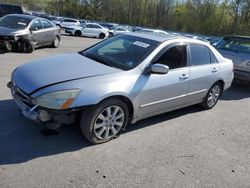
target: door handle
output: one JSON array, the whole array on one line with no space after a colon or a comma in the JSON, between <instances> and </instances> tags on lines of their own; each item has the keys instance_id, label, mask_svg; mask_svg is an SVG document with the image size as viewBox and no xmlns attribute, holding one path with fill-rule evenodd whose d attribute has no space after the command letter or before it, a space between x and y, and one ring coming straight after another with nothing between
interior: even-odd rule
<instances>
[{"instance_id":1,"label":"door handle","mask_svg":"<svg viewBox=\"0 0 250 188\"><path fill-rule=\"evenodd\" d=\"M212 71L212 73L216 73L218 70L218 68L213 68Z\"/></svg>"},{"instance_id":2,"label":"door handle","mask_svg":"<svg viewBox=\"0 0 250 188\"><path fill-rule=\"evenodd\" d=\"M184 74L182 74L179 78L181 79L179 80L184 80L190 77L188 76L190 75Z\"/></svg>"}]
</instances>

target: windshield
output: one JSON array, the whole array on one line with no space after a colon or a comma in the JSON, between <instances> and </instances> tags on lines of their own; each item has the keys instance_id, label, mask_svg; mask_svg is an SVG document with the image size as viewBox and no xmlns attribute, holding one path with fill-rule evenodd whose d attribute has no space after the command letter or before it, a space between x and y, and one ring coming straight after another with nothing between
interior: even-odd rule
<instances>
[{"instance_id":1,"label":"windshield","mask_svg":"<svg viewBox=\"0 0 250 188\"><path fill-rule=\"evenodd\" d=\"M14 16L7 16L0 19L0 26L1 26L14 29L24 29L28 26L31 21L30 19L27 19Z\"/></svg>"},{"instance_id":2,"label":"windshield","mask_svg":"<svg viewBox=\"0 0 250 188\"><path fill-rule=\"evenodd\" d=\"M143 38L132 36L123 35L120 35L113 37L102 42L84 51L80 52L80 54L96 61L107 65L113 67L118 68L124 70L128 70L132 69L141 63L154 49L158 46L159 42Z\"/></svg>"},{"instance_id":3,"label":"windshield","mask_svg":"<svg viewBox=\"0 0 250 188\"><path fill-rule=\"evenodd\" d=\"M238 52L242 53L246 53L250 54L250 40L249 40L242 38L225 38L221 40L216 46L217 48L227 50L233 51L238 53Z\"/></svg>"}]
</instances>

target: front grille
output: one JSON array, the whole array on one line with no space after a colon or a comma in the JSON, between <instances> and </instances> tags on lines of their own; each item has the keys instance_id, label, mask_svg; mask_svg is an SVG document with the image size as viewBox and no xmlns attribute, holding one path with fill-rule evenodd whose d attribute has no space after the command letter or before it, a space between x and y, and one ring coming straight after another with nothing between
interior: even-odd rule
<instances>
[{"instance_id":1,"label":"front grille","mask_svg":"<svg viewBox=\"0 0 250 188\"><path fill-rule=\"evenodd\" d=\"M31 99L28 94L27 94L24 92L19 88L17 86L14 82L11 82L11 91L14 98L18 100L31 107L32 106L31 103Z\"/></svg>"}]
</instances>

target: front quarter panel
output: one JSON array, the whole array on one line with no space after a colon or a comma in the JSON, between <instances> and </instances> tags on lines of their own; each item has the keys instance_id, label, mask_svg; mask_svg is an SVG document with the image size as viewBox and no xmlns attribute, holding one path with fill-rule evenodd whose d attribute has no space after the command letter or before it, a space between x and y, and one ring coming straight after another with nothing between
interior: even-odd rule
<instances>
[{"instance_id":1,"label":"front quarter panel","mask_svg":"<svg viewBox=\"0 0 250 188\"><path fill-rule=\"evenodd\" d=\"M131 102L135 99L138 94L140 90L140 70L136 69L132 69L134 70L121 72L108 75L98 76L87 78L71 81L53 85L42 89L36 92L31 97L34 98L47 93L63 90L79 88L81 91L77 98L74 101L69 108L78 108L91 105L94 105L105 99L110 97L119 95L128 98Z\"/></svg>"}]
</instances>

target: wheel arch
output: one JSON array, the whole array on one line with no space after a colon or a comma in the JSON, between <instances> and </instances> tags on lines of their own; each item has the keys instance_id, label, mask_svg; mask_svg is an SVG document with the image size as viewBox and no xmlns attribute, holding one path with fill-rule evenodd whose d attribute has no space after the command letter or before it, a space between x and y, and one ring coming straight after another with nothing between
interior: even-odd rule
<instances>
[{"instance_id":1,"label":"wheel arch","mask_svg":"<svg viewBox=\"0 0 250 188\"><path fill-rule=\"evenodd\" d=\"M134 106L131 100L127 97L123 95L115 95L111 96L104 98L100 101L99 100L98 104L106 100L108 100L114 98L119 99L124 102L127 106L129 111L129 120L133 118L134 112Z\"/></svg>"},{"instance_id":2,"label":"wheel arch","mask_svg":"<svg viewBox=\"0 0 250 188\"><path fill-rule=\"evenodd\" d=\"M220 83L222 87L221 96L224 90L225 82L221 79L217 81L213 84L218 83Z\"/></svg>"},{"instance_id":3,"label":"wheel arch","mask_svg":"<svg viewBox=\"0 0 250 188\"><path fill-rule=\"evenodd\" d=\"M61 36L58 34L56 34L55 37L58 37L59 41L61 41Z\"/></svg>"}]
</instances>

